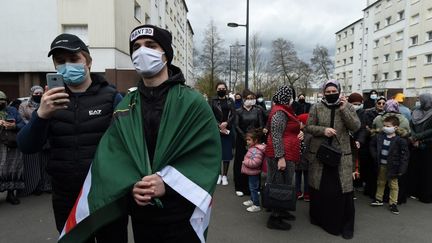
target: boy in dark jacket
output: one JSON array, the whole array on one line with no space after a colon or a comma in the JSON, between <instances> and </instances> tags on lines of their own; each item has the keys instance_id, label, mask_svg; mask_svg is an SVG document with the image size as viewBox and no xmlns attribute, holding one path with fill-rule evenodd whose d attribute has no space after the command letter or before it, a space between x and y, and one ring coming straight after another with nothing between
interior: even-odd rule
<instances>
[{"instance_id":1,"label":"boy in dark jacket","mask_svg":"<svg viewBox=\"0 0 432 243\"><path fill-rule=\"evenodd\" d=\"M385 118L383 122L384 126L382 132L373 138L370 145L371 154L378 167L377 191L375 196L375 200L371 203L371 206L383 206L383 198L385 186L387 181L390 189L390 195L389 199L390 211L395 214L399 214L399 210L397 208L397 201L399 189L398 184L398 177L405 173L407 168L409 156L408 144L406 140L397 135L396 131L400 123L398 118L395 116L390 116Z\"/></svg>"}]
</instances>

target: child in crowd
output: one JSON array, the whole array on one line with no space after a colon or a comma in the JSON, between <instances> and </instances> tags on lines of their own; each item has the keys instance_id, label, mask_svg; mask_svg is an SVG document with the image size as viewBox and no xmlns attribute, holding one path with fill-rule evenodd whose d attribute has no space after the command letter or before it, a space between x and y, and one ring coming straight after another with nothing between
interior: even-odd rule
<instances>
[{"instance_id":1,"label":"child in crowd","mask_svg":"<svg viewBox=\"0 0 432 243\"><path fill-rule=\"evenodd\" d=\"M395 116L388 116L383 121L383 125L382 132L372 138L370 145L371 154L375 161L378 169L377 191L375 196L375 200L371 203L371 206L383 206L383 198L385 186L387 181L390 189L389 203L391 212L395 214L400 214L397 205L398 193L399 189L398 184L398 177L405 173L408 165L409 153L408 145L407 141L399 136L396 132L400 124L399 119Z\"/></svg>"},{"instance_id":2,"label":"child in crowd","mask_svg":"<svg viewBox=\"0 0 432 243\"><path fill-rule=\"evenodd\" d=\"M256 129L250 131L246 133L245 137L247 145L249 148L246 154L242 163L241 173L248 175L249 187L251 194L251 200L243 202L243 205L248 206L247 211L252 212L257 212L261 211L259 196L260 175L262 166L264 159L264 153L266 146L263 142L264 134L262 129Z\"/></svg>"},{"instance_id":3,"label":"child in crowd","mask_svg":"<svg viewBox=\"0 0 432 243\"><path fill-rule=\"evenodd\" d=\"M309 202L310 200L308 181L308 166L309 162L306 156L305 157L308 145L309 147L308 143L310 142L311 136L312 135L304 133L304 139L301 143L301 158L300 163L296 164L295 172L296 194L298 200L302 200L302 198L305 202ZM304 127L308 118L308 113L304 113L297 116L297 118L301 121L302 125L301 124L302 131ZM303 193L301 189L302 181L302 176L304 185L303 188Z\"/></svg>"}]
</instances>

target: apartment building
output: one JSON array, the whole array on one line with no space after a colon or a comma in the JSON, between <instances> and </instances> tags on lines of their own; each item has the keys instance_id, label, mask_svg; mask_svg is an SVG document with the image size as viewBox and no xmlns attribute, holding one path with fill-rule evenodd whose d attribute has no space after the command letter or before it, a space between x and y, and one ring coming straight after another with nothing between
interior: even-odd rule
<instances>
[{"instance_id":1,"label":"apartment building","mask_svg":"<svg viewBox=\"0 0 432 243\"><path fill-rule=\"evenodd\" d=\"M361 46L361 60L354 57L354 64L344 64L339 61L345 59L347 54L336 52L336 76L341 78L348 77L345 70L354 69L354 66L359 66L360 75L353 75L352 80L347 79L348 85L352 85L352 92L360 92L367 93L372 89L376 89L390 97L398 92L403 92L408 97L414 99L421 93L432 92L432 1L428 0L378 0L368 5L363 11L364 15L362 19L356 22L362 29L362 37L354 40L354 47ZM336 33L336 44L337 48L346 44L343 39L338 40L339 35L343 36L344 31L353 27L349 26Z\"/></svg>"},{"instance_id":2,"label":"apartment building","mask_svg":"<svg viewBox=\"0 0 432 243\"><path fill-rule=\"evenodd\" d=\"M60 33L71 33L77 35L88 45L93 58L92 72L99 73L105 76L109 82L117 86L120 91L125 91L130 87L135 86L140 79L136 74L129 56L129 33L135 27L142 24L152 24L167 29L173 34L174 64L182 69L189 84L193 82L191 72L193 65L192 59L193 51L193 29L187 18L188 9L184 0L61 0L54 1L50 0L17 0L15 1L3 1L0 5L0 23L9 23L0 26L0 30L3 35L0 41L1 46L0 51L0 90L4 90L11 98L27 96L31 86L37 84L45 85L45 73L55 71L51 59L47 57L51 41Z\"/></svg>"}]
</instances>

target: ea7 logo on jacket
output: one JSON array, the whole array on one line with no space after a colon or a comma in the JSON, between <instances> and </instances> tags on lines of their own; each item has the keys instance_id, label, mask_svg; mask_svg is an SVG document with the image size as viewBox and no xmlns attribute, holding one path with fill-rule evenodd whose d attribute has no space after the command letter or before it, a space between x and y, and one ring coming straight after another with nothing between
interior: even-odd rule
<instances>
[{"instance_id":1,"label":"ea7 logo on jacket","mask_svg":"<svg viewBox=\"0 0 432 243\"><path fill-rule=\"evenodd\" d=\"M102 110L90 110L89 113L90 116L99 115L103 114L102 113Z\"/></svg>"}]
</instances>

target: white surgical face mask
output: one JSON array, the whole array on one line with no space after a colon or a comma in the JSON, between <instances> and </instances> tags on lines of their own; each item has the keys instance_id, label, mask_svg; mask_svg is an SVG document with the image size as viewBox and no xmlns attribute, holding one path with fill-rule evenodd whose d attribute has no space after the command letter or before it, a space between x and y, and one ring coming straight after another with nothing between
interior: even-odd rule
<instances>
[{"instance_id":1,"label":"white surgical face mask","mask_svg":"<svg viewBox=\"0 0 432 243\"><path fill-rule=\"evenodd\" d=\"M387 134L393 134L395 131L396 130L395 127L383 127L383 132Z\"/></svg>"},{"instance_id":2,"label":"white surgical face mask","mask_svg":"<svg viewBox=\"0 0 432 243\"><path fill-rule=\"evenodd\" d=\"M421 103L420 105L420 101L416 101L415 104L416 107L420 107Z\"/></svg>"},{"instance_id":3,"label":"white surgical face mask","mask_svg":"<svg viewBox=\"0 0 432 243\"><path fill-rule=\"evenodd\" d=\"M372 94L371 96L370 94L370 98L374 100L377 99L377 95L376 94Z\"/></svg>"},{"instance_id":4,"label":"white surgical face mask","mask_svg":"<svg viewBox=\"0 0 432 243\"><path fill-rule=\"evenodd\" d=\"M261 103L262 102L265 100L261 97L256 100Z\"/></svg>"},{"instance_id":5,"label":"white surgical face mask","mask_svg":"<svg viewBox=\"0 0 432 243\"><path fill-rule=\"evenodd\" d=\"M244 106L249 107L250 107L256 104L256 100L245 100L244 102Z\"/></svg>"},{"instance_id":6,"label":"white surgical face mask","mask_svg":"<svg viewBox=\"0 0 432 243\"><path fill-rule=\"evenodd\" d=\"M353 105L356 111L362 109L363 108L363 104L359 104L361 105Z\"/></svg>"},{"instance_id":7,"label":"white surgical face mask","mask_svg":"<svg viewBox=\"0 0 432 243\"><path fill-rule=\"evenodd\" d=\"M162 55L165 53L142 46L138 49L133 52L132 57L133 64L137 72L142 76L146 78L152 77L159 73L164 67L167 63L162 61Z\"/></svg>"}]
</instances>

